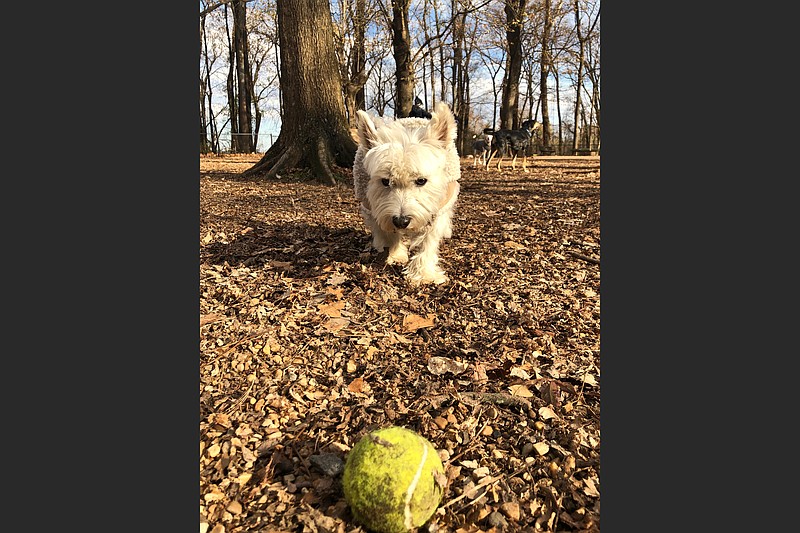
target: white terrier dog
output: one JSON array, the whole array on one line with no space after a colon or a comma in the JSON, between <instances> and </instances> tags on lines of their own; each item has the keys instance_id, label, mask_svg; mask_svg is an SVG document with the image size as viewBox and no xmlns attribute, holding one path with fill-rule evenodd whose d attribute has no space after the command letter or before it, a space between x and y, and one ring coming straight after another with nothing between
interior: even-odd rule
<instances>
[{"instance_id":1,"label":"white terrier dog","mask_svg":"<svg viewBox=\"0 0 800 533\"><path fill-rule=\"evenodd\" d=\"M355 156L353 169L355 196L361 202L360 210L366 225L372 232L372 247L381 252L388 247L387 264L403 264L407 280L413 285L446 282L447 277L439 266L438 250L442 239L452 237L451 221L459 191L460 161L454 142L457 133L455 119L447 104L439 101L430 118L373 119L361 109L357 113L357 131L359 145ZM409 262L409 250L413 255Z\"/></svg>"}]
</instances>

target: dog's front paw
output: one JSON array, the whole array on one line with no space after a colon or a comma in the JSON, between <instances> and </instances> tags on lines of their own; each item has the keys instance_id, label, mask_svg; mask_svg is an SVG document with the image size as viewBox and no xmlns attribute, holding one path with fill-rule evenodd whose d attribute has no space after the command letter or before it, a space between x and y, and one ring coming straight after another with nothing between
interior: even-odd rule
<instances>
[{"instance_id":1,"label":"dog's front paw","mask_svg":"<svg viewBox=\"0 0 800 533\"><path fill-rule=\"evenodd\" d=\"M398 264L402 265L407 264L409 260L408 251L404 248L399 248L394 250L390 250L386 260L386 263L390 265L393 264Z\"/></svg>"},{"instance_id":2,"label":"dog's front paw","mask_svg":"<svg viewBox=\"0 0 800 533\"><path fill-rule=\"evenodd\" d=\"M426 266L421 268L412 262L404 271L406 278L410 284L416 286L424 284L441 284L447 282L448 279L444 272L439 268Z\"/></svg>"},{"instance_id":3,"label":"dog's front paw","mask_svg":"<svg viewBox=\"0 0 800 533\"><path fill-rule=\"evenodd\" d=\"M389 255L386 260L386 264L391 265L397 264L399 265L403 265L407 263L408 261L408 257L406 256L393 256Z\"/></svg>"},{"instance_id":4,"label":"dog's front paw","mask_svg":"<svg viewBox=\"0 0 800 533\"><path fill-rule=\"evenodd\" d=\"M433 274L428 276L423 276L411 275L407 276L407 281L413 286L418 286L426 284L433 284L437 285L445 283L449 280L444 274Z\"/></svg>"}]
</instances>

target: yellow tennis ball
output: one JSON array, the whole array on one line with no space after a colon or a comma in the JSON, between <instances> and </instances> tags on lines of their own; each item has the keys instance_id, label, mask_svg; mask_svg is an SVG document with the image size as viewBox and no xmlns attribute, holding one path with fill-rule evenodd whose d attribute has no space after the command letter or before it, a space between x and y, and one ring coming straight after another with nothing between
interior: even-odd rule
<instances>
[{"instance_id":1,"label":"yellow tennis ball","mask_svg":"<svg viewBox=\"0 0 800 533\"><path fill-rule=\"evenodd\" d=\"M433 445L426 439L412 430L396 426L392 426L371 432L363 437L349 452L343 472L343 488L345 497L356 520L376 533L402 533L421 526L427 522L440 504L446 480L442 463Z\"/></svg>"}]
</instances>

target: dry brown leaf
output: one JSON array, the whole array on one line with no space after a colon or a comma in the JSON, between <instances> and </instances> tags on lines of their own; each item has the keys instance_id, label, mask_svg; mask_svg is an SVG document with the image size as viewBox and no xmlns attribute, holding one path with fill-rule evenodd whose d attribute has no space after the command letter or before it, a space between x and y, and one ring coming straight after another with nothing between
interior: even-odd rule
<instances>
[{"instance_id":1,"label":"dry brown leaf","mask_svg":"<svg viewBox=\"0 0 800 533\"><path fill-rule=\"evenodd\" d=\"M434 356L429 359L427 367L429 371L435 375L441 375L449 372L455 375L458 375L466 371L469 366L468 364L459 362L449 358L444 357Z\"/></svg>"},{"instance_id":2,"label":"dry brown leaf","mask_svg":"<svg viewBox=\"0 0 800 533\"><path fill-rule=\"evenodd\" d=\"M331 318L322 326L326 329L331 332L336 332L349 325L351 320L344 318Z\"/></svg>"},{"instance_id":3,"label":"dry brown leaf","mask_svg":"<svg viewBox=\"0 0 800 533\"><path fill-rule=\"evenodd\" d=\"M365 382L363 378L360 377L355 379L348 385L348 389L350 392L359 393L363 392L365 386Z\"/></svg>"},{"instance_id":4,"label":"dry brown leaf","mask_svg":"<svg viewBox=\"0 0 800 533\"><path fill-rule=\"evenodd\" d=\"M415 331L421 328L433 327L436 314L431 313L424 317L414 314L408 314L403 317L402 331L403 333L407 333Z\"/></svg>"},{"instance_id":5,"label":"dry brown leaf","mask_svg":"<svg viewBox=\"0 0 800 533\"><path fill-rule=\"evenodd\" d=\"M292 263L290 262L272 260L269 262L269 266L275 269L280 270L287 270L291 269Z\"/></svg>"},{"instance_id":6,"label":"dry brown leaf","mask_svg":"<svg viewBox=\"0 0 800 533\"><path fill-rule=\"evenodd\" d=\"M345 306L346 302L340 300L328 304L324 304L319 306L319 311L324 314L330 317L336 318L341 317L341 311Z\"/></svg>"},{"instance_id":7,"label":"dry brown leaf","mask_svg":"<svg viewBox=\"0 0 800 533\"><path fill-rule=\"evenodd\" d=\"M476 362L474 365L474 371L471 377L471 381L481 382L488 381L488 377L485 365Z\"/></svg>"},{"instance_id":8,"label":"dry brown leaf","mask_svg":"<svg viewBox=\"0 0 800 533\"><path fill-rule=\"evenodd\" d=\"M328 279L327 284L335 286L340 285L348 280L347 279L347 278L341 274L339 273L335 273L337 274L334 274Z\"/></svg>"},{"instance_id":9,"label":"dry brown leaf","mask_svg":"<svg viewBox=\"0 0 800 533\"><path fill-rule=\"evenodd\" d=\"M549 452L550 448L549 444L545 442L538 442L533 444L534 451L535 450L538 454L538 455L542 456Z\"/></svg>"},{"instance_id":10,"label":"dry brown leaf","mask_svg":"<svg viewBox=\"0 0 800 533\"><path fill-rule=\"evenodd\" d=\"M526 398L533 397L533 393L529 390L527 386L523 385L511 385L509 388L512 396L524 397Z\"/></svg>"},{"instance_id":11,"label":"dry brown leaf","mask_svg":"<svg viewBox=\"0 0 800 533\"><path fill-rule=\"evenodd\" d=\"M538 413L543 420L547 420L557 418L557 416L552 409L546 406L544 406L539 408Z\"/></svg>"},{"instance_id":12,"label":"dry brown leaf","mask_svg":"<svg viewBox=\"0 0 800 533\"><path fill-rule=\"evenodd\" d=\"M340 287L334 286L330 286L332 287L327 287L326 292L328 294L332 295L338 299L340 299L344 298L344 290Z\"/></svg>"},{"instance_id":13,"label":"dry brown leaf","mask_svg":"<svg viewBox=\"0 0 800 533\"><path fill-rule=\"evenodd\" d=\"M404 344L411 344L414 342L406 336L396 333L393 332L393 334L391 338L393 342L398 342Z\"/></svg>"},{"instance_id":14,"label":"dry brown leaf","mask_svg":"<svg viewBox=\"0 0 800 533\"><path fill-rule=\"evenodd\" d=\"M518 377L524 380L529 380L530 376L527 371L522 368L518 366L514 366L516 367L511 368L510 373L511 376Z\"/></svg>"},{"instance_id":15,"label":"dry brown leaf","mask_svg":"<svg viewBox=\"0 0 800 533\"><path fill-rule=\"evenodd\" d=\"M600 497L600 494L593 481L591 478L585 478L583 481L586 486L584 489L584 491L587 495L595 497Z\"/></svg>"},{"instance_id":16,"label":"dry brown leaf","mask_svg":"<svg viewBox=\"0 0 800 533\"><path fill-rule=\"evenodd\" d=\"M590 373L587 373L582 375L583 381L587 384L594 386L597 386L598 384L597 380L596 380L595 376Z\"/></svg>"},{"instance_id":17,"label":"dry brown leaf","mask_svg":"<svg viewBox=\"0 0 800 533\"><path fill-rule=\"evenodd\" d=\"M506 247L518 250L524 249L528 248L524 245L510 240L503 243Z\"/></svg>"},{"instance_id":18,"label":"dry brown leaf","mask_svg":"<svg viewBox=\"0 0 800 533\"><path fill-rule=\"evenodd\" d=\"M216 313L210 313L200 317L200 326L215 322L225 317L224 316Z\"/></svg>"}]
</instances>

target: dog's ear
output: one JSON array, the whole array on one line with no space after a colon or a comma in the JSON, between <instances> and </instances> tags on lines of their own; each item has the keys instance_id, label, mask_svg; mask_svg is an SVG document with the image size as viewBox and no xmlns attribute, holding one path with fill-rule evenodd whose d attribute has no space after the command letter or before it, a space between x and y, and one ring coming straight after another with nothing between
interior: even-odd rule
<instances>
[{"instance_id":1,"label":"dog's ear","mask_svg":"<svg viewBox=\"0 0 800 533\"><path fill-rule=\"evenodd\" d=\"M359 110L356 112L357 118L357 128L358 142L362 145L368 148L372 148L376 145L377 133L376 128L370 116L364 110Z\"/></svg>"},{"instance_id":2,"label":"dog's ear","mask_svg":"<svg viewBox=\"0 0 800 533\"><path fill-rule=\"evenodd\" d=\"M430 136L436 138L445 148L454 141L457 135L457 129L455 119L449 107L446 103L439 101L436 105L433 113L428 131Z\"/></svg>"}]
</instances>

